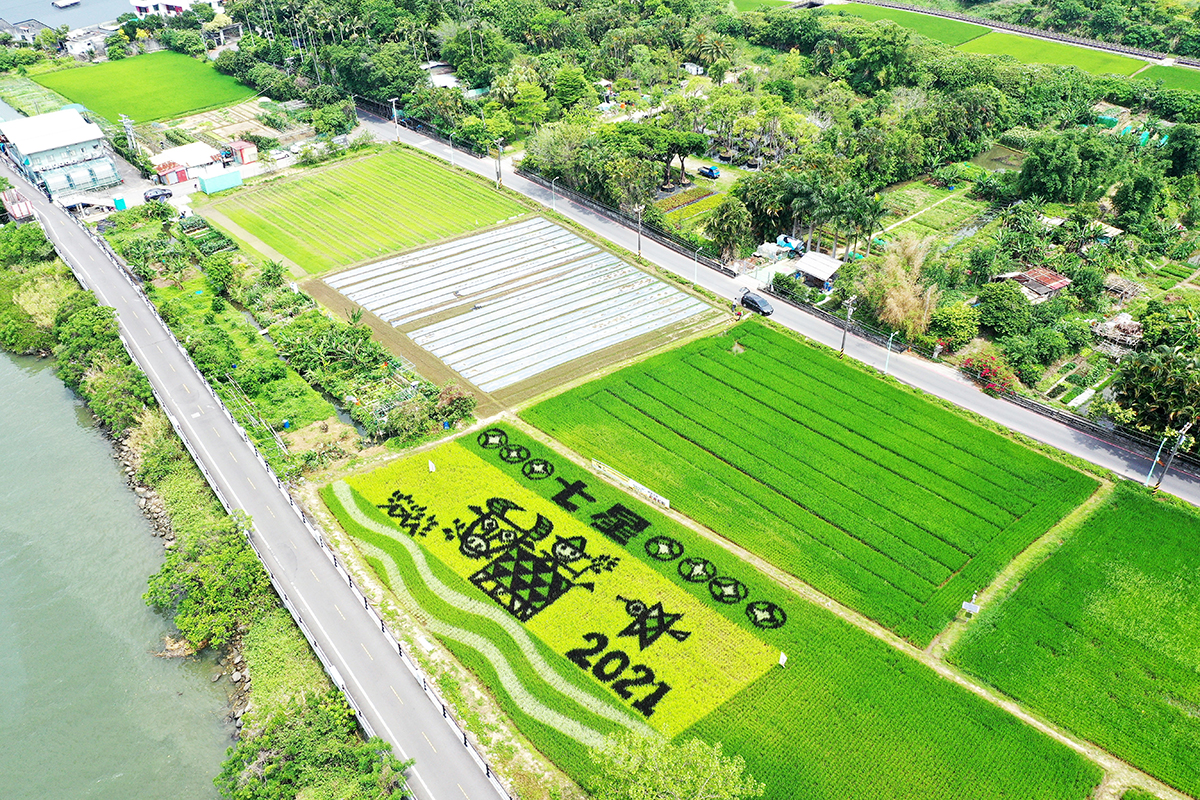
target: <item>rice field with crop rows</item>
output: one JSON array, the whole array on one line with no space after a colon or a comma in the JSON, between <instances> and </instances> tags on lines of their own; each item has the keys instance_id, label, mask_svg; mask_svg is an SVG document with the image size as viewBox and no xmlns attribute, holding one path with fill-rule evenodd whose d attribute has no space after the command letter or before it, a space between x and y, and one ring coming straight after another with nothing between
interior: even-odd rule
<instances>
[{"instance_id":1,"label":"rice field with crop rows","mask_svg":"<svg viewBox=\"0 0 1200 800\"><path fill-rule=\"evenodd\" d=\"M579 466L510 425L498 425L323 488L321 497L404 606L419 612L427 628L483 681L532 742L587 788L600 782L585 750L606 734L626 729L719 741L746 760L749 772L765 783L769 800L803 797L903 797L910 800L1009 797L1085 800L1100 780L1099 770L1082 757L865 632L781 587L720 546Z\"/></svg>"},{"instance_id":2,"label":"rice field with crop rows","mask_svg":"<svg viewBox=\"0 0 1200 800\"><path fill-rule=\"evenodd\" d=\"M1000 569L1094 491L1098 482L800 341L753 320L719 336L702 339L557 396L522 412L523 417L585 456L600 459L665 496L683 513L919 645L927 644Z\"/></svg>"},{"instance_id":3,"label":"rice field with crop rows","mask_svg":"<svg viewBox=\"0 0 1200 800\"><path fill-rule=\"evenodd\" d=\"M386 153L345 162L236 192L213 203L212 207L262 241L313 274L459 234L521 214L525 209L516 201L496 192L482 181L442 166L431 158L406 149L394 149Z\"/></svg>"},{"instance_id":4,"label":"rice field with crop rows","mask_svg":"<svg viewBox=\"0 0 1200 800\"><path fill-rule=\"evenodd\" d=\"M949 655L948 659L1039 713L1191 796L1200 796L1200 612L1196 594L1200 581L1200 512L1156 499L1136 484L1121 482L1107 500L1080 524L1057 552L1031 572L1012 593L983 611Z\"/></svg>"},{"instance_id":5,"label":"rice field with crop rows","mask_svg":"<svg viewBox=\"0 0 1200 800\"><path fill-rule=\"evenodd\" d=\"M1141 59L1119 55L1114 53L1022 35L994 31L959 45L957 49L966 52L1011 56L1021 63L1077 66L1082 70L1096 75L1109 74L1128 76L1143 68L1147 62Z\"/></svg>"}]
</instances>

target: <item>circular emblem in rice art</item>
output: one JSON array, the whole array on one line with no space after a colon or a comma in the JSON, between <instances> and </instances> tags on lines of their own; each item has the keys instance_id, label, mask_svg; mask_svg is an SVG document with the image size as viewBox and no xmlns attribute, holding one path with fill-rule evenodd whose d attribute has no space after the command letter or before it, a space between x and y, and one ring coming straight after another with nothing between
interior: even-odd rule
<instances>
[{"instance_id":1,"label":"circular emblem in rice art","mask_svg":"<svg viewBox=\"0 0 1200 800\"><path fill-rule=\"evenodd\" d=\"M701 583L711 581L716 577L716 567L712 562L706 559L697 557L691 557L681 561L678 566L679 575L690 583Z\"/></svg>"},{"instance_id":2,"label":"circular emblem in rice art","mask_svg":"<svg viewBox=\"0 0 1200 800\"><path fill-rule=\"evenodd\" d=\"M645 549L648 555L656 560L663 561L671 561L681 556L684 549L680 542L667 536L655 536L645 542Z\"/></svg>"},{"instance_id":3,"label":"circular emblem in rice art","mask_svg":"<svg viewBox=\"0 0 1200 800\"><path fill-rule=\"evenodd\" d=\"M507 445L507 433L503 429L495 428L491 428L481 432L477 438L477 442L482 449L497 449Z\"/></svg>"},{"instance_id":4,"label":"circular emblem in rice art","mask_svg":"<svg viewBox=\"0 0 1200 800\"><path fill-rule=\"evenodd\" d=\"M530 452L528 448L522 445L510 444L504 444L499 449L499 458L506 463L513 464L521 463L530 458Z\"/></svg>"},{"instance_id":5,"label":"circular emblem in rice art","mask_svg":"<svg viewBox=\"0 0 1200 800\"><path fill-rule=\"evenodd\" d=\"M786 614L781 607L774 603L760 600L749 603L746 607L746 613L751 623L760 628L767 629L774 629L782 627L785 623L787 618Z\"/></svg>"},{"instance_id":6,"label":"circular emblem in rice art","mask_svg":"<svg viewBox=\"0 0 1200 800\"><path fill-rule=\"evenodd\" d=\"M545 459L539 458L532 458L525 462L522 467L522 474L526 479L533 480L541 480L551 476L554 472L553 464Z\"/></svg>"},{"instance_id":7,"label":"circular emblem in rice art","mask_svg":"<svg viewBox=\"0 0 1200 800\"><path fill-rule=\"evenodd\" d=\"M743 583L731 577L716 577L709 582L709 590L714 600L727 604L736 603L746 599L749 593L748 587Z\"/></svg>"}]
</instances>

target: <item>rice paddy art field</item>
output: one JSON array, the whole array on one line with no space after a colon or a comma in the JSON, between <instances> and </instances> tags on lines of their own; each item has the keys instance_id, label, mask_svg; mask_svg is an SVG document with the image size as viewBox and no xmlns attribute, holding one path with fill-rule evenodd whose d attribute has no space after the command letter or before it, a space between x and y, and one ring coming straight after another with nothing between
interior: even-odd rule
<instances>
[{"instance_id":1,"label":"rice paddy art field","mask_svg":"<svg viewBox=\"0 0 1200 800\"><path fill-rule=\"evenodd\" d=\"M1104 74L1131 75L1146 65L1146 61L1098 50L1009 33L992 32L960 45L957 49L966 52L1012 56L1022 63L1072 65L1092 74Z\"/></svg>"},{"instance_id":2,"label":"rice paddy art field","mask_svg":"<svg viewBox=\"0 0 1200 800\"><path fill-rule=\"evenodd\" d=\"M444 167L430 158L407 149L394 149L382 154L341 163L234 193L211 203L211 207L309 272L317 274L376 256L460 234L520 214L525 210L519 203L495 191L481 181Z\"/></svg>"},{"instance_id":3,"label":"rice paddy art field","mask_svg":"<svg viewBox=\"0 0 1200 800\"><path fill-rule=\"evenodd\" d=\"M95 65L62 70L37 76L34 80L115 123L119 122L121 113L127 115L138 123L180 116L191 112L239 102L255 94L254 90L232 77L219 73L208 63L174 52L162 51Z\"/></svg>"},{"instance_id":4,"label":"rice paddy art field","mask_svg":"<svg viewBox=\"0 0 1200 800\"><path fill-rule=\"evenodd\" d=\"M407 608L418 610L425 626L482 679L532 742L585 786L597 780L585 749L604 735L626 729L719 741L746 760L750 772L765 783L770 800L804 797L903 797L911 800L1008 797L1085 800L1100 780L1100 770L1075 753L827 611L785 590L713 542L603 481L512 426L499 425L325 487L321 493L326 504ZM788 654L787 668L779 667L779 652Z\"/></svg>"},{"instance_id":5,"label":"rice paddy art field","mask_svg":"<svg viewBox=\"0 0 1200 800\"><path fill-rule=\"evenodd\" d=\"M846 3L829 7L834 10L873 21L886 19L894 22L898 25L935 40L940 41L951 46L955 46L983 36L990 31L985 26L937 16L884 7L858 3Z\"/></svg>"},{"instance_id":6,"label":"rice paddy art field","mask_svg":"<svg viewBox=\"0 0 1200 800\"><path fill-rule=\"evenodd\" d=\"M754 320L721 335L699 340L565 393L522 412L523 417L587 457L596 457L669 498L677 509L743 547L918 644L925 645L953 619L962 602L990 583L999 570L1094 491L1098 482L791 337Z\"/></svg>"},{"instance_id":7,"label":"rice paddy art field","mask_svg":"<svg viewBox=\"0 0 1200 800\"><path fill-rule=\"evenodd\" d=\"M1101 507L1085 520L1054 555L1031 572L1011 594L983 611L950 654L949 659L1041 714L1193 797L1200 794L1200 611L1196 601L1200 581L1199 513L1154 499L1142 488L1123 481Z\"/></svg>"}]
</instances>

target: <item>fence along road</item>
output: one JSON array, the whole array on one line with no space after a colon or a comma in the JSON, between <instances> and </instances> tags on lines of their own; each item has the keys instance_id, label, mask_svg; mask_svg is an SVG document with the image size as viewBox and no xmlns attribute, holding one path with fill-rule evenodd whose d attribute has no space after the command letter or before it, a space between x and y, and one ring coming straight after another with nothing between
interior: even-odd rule
<instances>
[{"instance_id":1,"label":"fence along road","mask_svg":"<svg viewBox=\"0 0 1200 800\"><path fill-rule=\"evenodd\" d=\"M905 354L891 353L875 342L851 334L846 345L846 353L861 362L882 371L885 365L898 380L993 420L1003 426L1077 456L1132 480L1145 481L1153 460L1155 451L1110 442L1008 401L987 396L954 368ZM540 184L516 174L508 160L503 161L503 184L548 208L554 209L580 226L626 250L637 252L638 230L588 206L576 203ZM731 301L739 296L745 282L706 265L703 258L694 259L643 235L640 248L645 259ZM360 107L359 122L383 141L399 141L443 159L453 158L454 164L494 181L496 174L494 158L480 158L449 147L445 143L384 120ZM772 320L825 345L838 349L842 336L841 327L779 301ZM1200 507L1200 477L1177 461L1161 488ZM1162 468L1155 467L1155 480ZM1163 459L1173 443L1168 442Z\"/></svg>"},{"instance_id":2,"label":"fence along road","mask_svg":"<svg viewBox=\"0 0 1200 800\"><path fill-rule=\"evenodd\" d=\"M227 510L243 509L254 520L251 541L267 569L275 587L321 659L334 683L344 690L365 729L389 742L400 759L415 758L416 766L408 772L410 791L422 800L488 800L507 796L417 671L360 592L253 447L154 310L118 263L73 219L35 190L25 191L61 257L101 304L115 308L126 348L146 374L164 410ZM5 161L0 171L16 185L28 184Z\"/></svg>"}]
</instances>

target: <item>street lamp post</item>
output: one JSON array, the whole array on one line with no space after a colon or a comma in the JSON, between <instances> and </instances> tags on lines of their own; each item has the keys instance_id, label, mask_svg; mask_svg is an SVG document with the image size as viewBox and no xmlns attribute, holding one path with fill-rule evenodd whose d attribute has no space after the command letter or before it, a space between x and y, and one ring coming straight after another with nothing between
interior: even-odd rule
<instances>
[{"instance_id":1,"label":"street lamp post","mask_svg":"<svg viewBox=\"0 0 1200 800\"><path fill-rule=\"evenodd\" d=\"M698 283L698 249L694 251L694 269L693 284L695 287Z\"/></svg>"},{"instance_id":2,"label":"street lamp post","mask_svg":"<svg viewBox=\"0 0 1200 800\"><path fill-rule=\"evenodd\" d=\"M449 160L452 167L454 166L454 155L453 134L451 131L449 134L449 143L450 147Z\"/></svg>"},{"instance_id":3,"label":"street lamp post","mask_svg":"<svg viewBox=\"0 0 1200 800\"><path fill-rule=\"evenodd\" d=\"M898 331L894 331L889 337L887 343L887 354L885 358L885 364L883 374L886 375L889 367L891 350L892 340Z\"/></svg>"},{"instance_id":4,"label":"street lamp post","mask_svg":"<svg viewBox=\"0 0 1200 800\"><path fill-rule=\"evenodd\" d=\"M497 151L496 154L496 188L499 189L502 185L501 158L502 148L501 150L502 137L495 139L495 142Z\"/></svg>"},{"instance_id":5,"label":"street lamp post","mask_svg":"<svg viewBox=\"0 0 1200 800\"><path fill-rule=\"evenodd\" d=\"M1174 446L1168 457L1166 464L1155 485L1153 492L1157 494L1161 486L1162 482L1172 465L1174 459L1187 433L1194 423L1189 421L1181 430Z\"/></svg>"},{"instance_id":6,"label":"street lamp post","mask_svg":"<svg viewBox=\"0 0 1200 800\"><path fill-rule=\"evenodd\" d=\"M558 176L551 180L552 198L552 210L556 213L556 196L555 182L562 176Z\"/></svg>"},{"instance_id":7,"label":"street lamp post","mask_svg":"<svg viewBox=\"0 0 1200 800\"><path fill-rule=\"evenodd\" d=\"M1144 482L1144 486L1148 487L1153 474L1154 467L1159 463L1159 458L1164 447L1168 437L1164 436L1151 463L1147 476Z\"/></svg>"},{"instance_id":8,"label":"street lamp post","mask_svg":"<svg viewBox=\"0 0 1200 800\"><path fill-rule=\"evenodd\" d=\"M842 340L839 354L839 358L844 358L844 354L848 330L850 325L855 303L857 299L857 295L851 295L847 302L847 317L844 323Z\"/></svg>"},{"instance_id":9,"label":"street lamp post","mask_svg":"<svg viewBox=\"0 0 1200 800\"><path fill-rule=\"evenodd\" d=\"M398 120L398 114L396 104L399 98L392 98L389 99L392 109L392 114L397 142L399 141Z\"/></svg>"}]
</instances>

